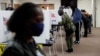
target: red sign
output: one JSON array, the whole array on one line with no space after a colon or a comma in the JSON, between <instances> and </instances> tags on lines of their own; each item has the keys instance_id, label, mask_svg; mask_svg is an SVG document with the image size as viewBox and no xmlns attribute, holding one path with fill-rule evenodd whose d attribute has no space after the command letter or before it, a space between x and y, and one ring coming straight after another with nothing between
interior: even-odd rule
<instances>
[{"instance_id":1,"label":"red sign","mask_svg":"<svg viewBox=\"0 0 100 56\"><path fill-rule=\"evenodd\" d=\"M56 17L54 13L51 13L51 18L56 18Z\"/></svg>"}]
</instances>

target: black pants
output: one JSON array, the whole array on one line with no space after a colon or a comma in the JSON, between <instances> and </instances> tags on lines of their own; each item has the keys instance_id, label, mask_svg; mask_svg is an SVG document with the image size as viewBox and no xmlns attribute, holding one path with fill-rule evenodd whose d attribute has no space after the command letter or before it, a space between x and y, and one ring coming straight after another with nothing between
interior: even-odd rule
<instances>
[{"instance_id":1,"label":"black pants","mask_svg":"<svg viewBox=\"0 0 100 56\"><path fill-rule=\"evenodd\" d=\"M73 33L69 35L67 35L68 32L66 32L66 38L65 38L67 46L68 50L69 49L73 48Z\"/></svg>"},{"instance_id":2,"label":"black pants","mask_svg":"<svg viewBox=\"0 0 100 56\"><path fill-rule=\"evenodd\" d=\"M81 26L82 24L83 23L79 22L74 24L76 28L75 33L76 41L80 41L80 37L81 33L80 35L81 30Z\"/></svg>"},{"instance_id":3,"label":"black pants","mask_svg":"<svg viewBox=\"0 0 100 56\"><path fill-rule=\"evenodd\" d=\"M91 27L89 27L88 33L92 34L91 33Z\"/></svg>"},{"instance_id":4,"label":"black pants","mask_svg":"<svg viewBox=\"0 0 100 56\"><path fill-rule=\"evenodd\" d=\"M88 30L88 33L91 33L91 30L92 24L90 20L88 26L89 24L88 28L89 26Z\"/></svg>"},{"instance_id":5,"label":"black pants","mask_svg":"<svg viewBox=\"0 0 100 56\"><path fill-rule=\"evenodd\" d=\"M84 22L84 37L87 37L89 30L89 22Z\"/></svg>"}]
</instances>

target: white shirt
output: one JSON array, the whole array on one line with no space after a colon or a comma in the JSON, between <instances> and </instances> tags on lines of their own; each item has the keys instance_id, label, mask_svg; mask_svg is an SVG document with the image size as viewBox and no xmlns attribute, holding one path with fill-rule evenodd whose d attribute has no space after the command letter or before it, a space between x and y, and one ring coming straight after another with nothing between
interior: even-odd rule
<instances>
[{"instance_id":1,"label":"white shirt","mask_svg":"<svg viewBox=\"0 0 100 56\"><path fill-rule=\"evenodd\" d=\"M62 10L67 13L70 18L72 19L72 9L70 7Z\"/></svg>"}]
</instances>

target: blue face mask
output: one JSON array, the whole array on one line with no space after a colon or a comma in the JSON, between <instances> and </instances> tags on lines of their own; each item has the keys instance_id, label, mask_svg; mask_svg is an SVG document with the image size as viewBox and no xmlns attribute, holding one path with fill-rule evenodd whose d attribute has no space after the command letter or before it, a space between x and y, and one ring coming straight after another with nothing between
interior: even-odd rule
<instances>
[{"instance_id":1,"label":"blue face mask","mask_svg":"<svg viewBox=\"0 0 100 56\"><path fill-rule=\"evenodd\" d=\"M44 24L42 23L33 23L31 26L31 30L34 32L34 36L40 36L42 33L44 28Z\"/></svg>"}]
</instances>

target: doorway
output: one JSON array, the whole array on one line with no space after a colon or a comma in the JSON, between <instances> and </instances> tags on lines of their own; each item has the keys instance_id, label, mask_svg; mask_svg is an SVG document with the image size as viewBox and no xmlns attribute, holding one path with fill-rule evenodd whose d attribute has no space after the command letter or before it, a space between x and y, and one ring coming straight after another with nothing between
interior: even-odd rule
<instances>
[{"instance_id":1,"label":"doorway","mask_svg":"<svg viewBox=\"0 0 100 56\"><path fill-rule=\"evenodd\" d=\"M17 9L20 5L21 4L14 4L14 9Z\"/></svg>"},{"instance_id":2,"label":"doorway","mask_svg":"<svg viewBox=\"0 0 100 56\"><path fill-rule=\"evenodd\" d=\"M0 10L5 10L6 9L7 5L6 3L0 3Z\"/></svg>"}]
</instances>

